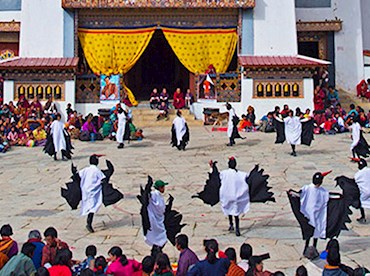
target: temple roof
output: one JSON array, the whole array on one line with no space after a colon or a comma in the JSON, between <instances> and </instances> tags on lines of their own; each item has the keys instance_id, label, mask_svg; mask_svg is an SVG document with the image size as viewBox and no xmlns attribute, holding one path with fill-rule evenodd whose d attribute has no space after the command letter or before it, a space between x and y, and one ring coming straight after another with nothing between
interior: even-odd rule
<instances>
[{"instance_id":1,"label":"temple roof","mask_svg":"<svg viewBox=\"0 0 370 276\"><path fill-rule=\"evenodd\" d=\"M312 67L329 66L330 62L322 60L299 55L294 56L239 56L238 58L241 65L245 67L263 68L264 67Z\"/></svg>"},{"instance_id":2,"label":"temple roof","mask_svg":"<svg viewBox=\"0 0 370 276\"><path fill-rule=\"evenodd\" d=\"M129 0L131 1L123 0L62 0L62 7L66 9L72 9L95 8L251 8L255 7L255 0Z\"/></svg>"},{"instance_id":3,"label":"temple roof","mask_svg":"<svg viewBox=\"0 0 370 276\"><path fill-rule=\"evenodd\" d=\"M78 57L70 58L27 58L17 57L9 59L0 61L0 69L4 70L8 69L72 69L77 67L78 61Z\"/></svg>"}]
</instances>

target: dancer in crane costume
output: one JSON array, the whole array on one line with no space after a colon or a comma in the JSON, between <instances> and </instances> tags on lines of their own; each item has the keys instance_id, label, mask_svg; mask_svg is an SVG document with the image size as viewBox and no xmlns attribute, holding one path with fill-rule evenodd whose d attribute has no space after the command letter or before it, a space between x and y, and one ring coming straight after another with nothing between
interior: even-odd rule
<instances>
[{"instance_id":1,"label":"dancer in crane costume","mask_svg":"<svg viewBox=\"0 0 370 276\"><path fill-rule=\"evenodd\" d=\"M267 185L269 176L263 174L263 169L260 170L257 164L250 173L243 172L236 169L236 160L234 157L230 157L228 163L228 169L219 172L215 162L210 161L211 171L203 191L192 197L195 198L200 198L206 204L213 206L220 202L223 213L229 218L229 231L235 231L236 236L240 236L239 221L239 216L248 212L251 202L259 202L276 201L273 197L273 193L268 191L271 189ZM235 227L234 229L233 216L235 220Z\"/></svg>"},{"instance_id":2,"label":"dancer in crane costume","mask_svg":"<svg viewBox=\"0 0 370 276\"><path fill-rule=\"evenodd\" d=\"M114 168L111 162L107 160L106 162L108 169L102 171L98 168L99 158L102 155L92 155L90 158L90 166L85 168L78 172L76 167L72 166L72 182L67 183L67 189L63 188L61 190L61 195L65 198L72 209L77 209L77 208L81 200L81 216L87 216L87 223L86 227L89 232L94 232L92 225L94 215L99 209L102 203L106 206L108 206L116 203L123 198L123 194L113 187L109 182L114 170Z\"/></svg>"}]
</instances>

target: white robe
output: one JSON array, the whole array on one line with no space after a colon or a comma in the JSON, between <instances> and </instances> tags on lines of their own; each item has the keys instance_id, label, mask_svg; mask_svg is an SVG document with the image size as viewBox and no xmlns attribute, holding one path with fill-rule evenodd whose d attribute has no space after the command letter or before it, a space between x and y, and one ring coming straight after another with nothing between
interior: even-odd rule
<instances>
[{"instance_id":1,"label":"white robe","mask_svg":"<svg viewBox=\"0 0 370 276\"><path fill-rule=\"evenodd\" d=\"M352 137L351 150L353 150L355 146L356 147L359 142L360 139L360 135L361 127L359 123L356 122L349 126L349 128L352 132Z\"/></svg>"},{"instance_id":2,"label":"white robe","mask_svg":"<svg viewBox=\"0 0 370 276\"><path fill-rule=\"evenodd\" d=\"M125 133L126 120L127 118L124 112L117 114L118 121L118 125L116 139L118 143L123 143L123 140Z\"/></svg>"},{"instance_id":3,"label":"white robe","mask_svg":"<svg viewBox=\"0 0 370 276\"><path fill-rule=\"evenodd\" d=\"M301 193L300 198L301 207L300 205L300 212L309 220L309 224L315 228L313 238L321 238L326 239L327 214L327 206L329 199L329 192L325 188L321 187L317 187L313 184L303 186Z\"/></svg>"},{"instance_id":4,"label":"white robe","mask_svg":"<svg viewBox=\"0 0 370 276\"><path fill-rule=\"evenodd\" d=\"M54 120L52 123L50 128L51 130L50 132L53 138L53 142L55 149L55 153L56 153L62 150L66 150L66 141L64 135L64 125L61 121L57 120Z\"/></svg>"},{"instance_id":5,"label":"white robe","mask_svg":"<svg viewBox=\"0 0 370 276\"><path fill-rule=\"evenodd\" d=\"M300 145L301 143L302 125L300 119L300 118L295 116L291 117L287 116L289 117L284 118L284 126L286 140L289 144L294 145Z\"/></svg>"},{"instance_id":6,"label":"white robe","mask_svg":"<svg viewBox=\"0 0 370 276\"><path fill-rule=\"evenodd\" d=\"M358 171L355 175L355 181L359 188L360 192L360 196L361 206L364 208L370 209L370 168L366 167L361 170Z\"/></svg>"},{"instance_id":7,"label":"white robe","mask_svg":"<svg viewBox=\"0 0 370 276\"><path fill-rule=\"evenodd\" d=\"M248 212L249 210L250 204L249 187L246 181L248 174L244 172L240 171L236 171L233 169L228 169L220 172L221 185L220 192L220 197L221 207L225 215L239 216L240 215Z\"/></svg>"},{"instance_id":8,"label":"white robe","mask_svg":"<svg viewBox=\"0 0 370 276\"><path fill-rule=\"evenodd\" d=\"M162 195L158 190L151 191L151 196L150 201L148 207L148 213L151 229L147 233L145 237L145 242L151 246L155 245L163 247L167 241L167 237L164 222L165 215L164 215L166 207L165 202Z\"/></svg>"},{"instance_id":9,"label":"white robe","mask_svg":"<svg viewBox=\"0 0 370 276\"><path fill-rule=\"evenodd\" d=\"M233 123L233 117L236 115L235 112L234 108L232 108L227 112L229 112L228 125L227 134L229 138L231 138L233 131L234 124Z\"/></svg>"},{"instance_id":10,"label":"white robe","mask_svg":"<svg viewBox=\"0 0 370 276\"><path fill-rule=\"evenodd\" d=\"M186 122L184 118L182 117L177 116L173 121L173 124L175 129L177 141L177 146L179 146L182 140L182 139L186 132Z\"/></svg>"},{"instance_id":11,"label":"white robe","mask_svg":"<svg viewBox=\"0 0 370 276\"><path fill-rule=\"evenodd\" d=\"M81 216L87 215L90 213L96 213L100 207L102 203L102 197L103 199L101 181L106 177L98 167L94 165L90 165L90 166L83 169L79 171L79 175L81 179L81 183L80 183L82 195L81 210Z\"/></svg>"}]
</instances>

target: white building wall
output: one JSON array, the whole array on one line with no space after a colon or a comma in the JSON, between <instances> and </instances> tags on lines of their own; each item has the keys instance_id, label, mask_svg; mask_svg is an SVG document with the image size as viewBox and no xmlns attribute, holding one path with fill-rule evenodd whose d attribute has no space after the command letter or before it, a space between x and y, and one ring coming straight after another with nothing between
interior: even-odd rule
<instances>
[{"instance_id":1,"label":"white building wall","mask_svg":"<svg viewBox=\"0 0 370 276\"><path fill-rule=\"evenodd\" d=\"M254 12L254 55L297 55L297 38L296 27L295 4L295 0L258 0Z\"/></svg>"},{"instance_id":2,"label":"white building wall","mask_svg":"<svg viewBox=\"0 0 370 276\"><path fill-rule=\"evenodd\" d=\"M370 29L369 31L370 25L370 1L368 0L361 0L361 13L362 25L363 45L364 50L370 50Z\"/></svg>"},{"instance_id":3,"label":"white building wall","mask_svg":"<svg viewBox=\"0 0 370 276\"><path fill-rule=\"evenodd\" d=\"M63 57L64 47L64 11L61 6L61 2L54 0L28 0L22 2L20 42L20 57Z\"/></svg>"},{"instance_id":4,"label":"white building wall","mask_svg":"<svg viewBox=\"0 0 370 276\"><path fill-rule=\"evenodd\" d=\"M338 87L349 91L355 91L356 84L364 77L363 62L363 46L362 31L361 8L361 0L350 0L350 4L348 0L332 0L332 4L331 8L296 8L296 19L303 21L322 21L339 19L343 21L342 25L343 29L339 32L335 32L335 57L336 79L336 83ZM368 0L364 0L363 2L369 2Z\"/></svg>"},{"instance_id":5,"label":"white building wall","mask_svg":"<svg viewBox=\"0 0 370 276\"><path fill-rule=\"evenodd\" d=\"M8 22L13 21L20 22L21 20L21 11L0 11L0 22Z\"/></svg>"},{"instance_id":6,"label":"white building wall","mask_svg":"<svg viewBox=\"0 0 370 276\"><path fill-rule=\"evenodd\" d=\"M11 101L15 102L14 101L14 81L10 80L4 80L3 87L3 91L4 103L9 103Z\"/></svg>"}]
</instances>

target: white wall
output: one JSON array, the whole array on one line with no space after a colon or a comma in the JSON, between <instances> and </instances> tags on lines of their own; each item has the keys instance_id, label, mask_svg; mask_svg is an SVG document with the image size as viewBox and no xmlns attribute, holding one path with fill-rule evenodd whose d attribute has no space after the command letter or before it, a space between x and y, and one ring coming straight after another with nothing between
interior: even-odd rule
<instances>
[{"instance_id":1,"label":"white wall","mask_svg":"<svg viewBox=\"0 0 370 276\"><path fill-rule=\"evenodd\" d=\"M297 55L297 36L296 29L295 6L295 0L258 0L254 9L254 55Z\"/></svg>"},{"instance_id":2,"label":"white wall","mask_svg":"<svg viewBox=\"0 0 370 276\"><path fill-rule=\"evenodd\" d=\"M21 11L0 11L0 22L9 22L15 20L13 21L20 22L21 20Z\"/></svg>"},{"instance_id":3,"label":"white wall","mask_svg":"<svg viewBox=\"0 0 370 276\"><path fill-rule=\"evenodd\" d=\"M275 106L279 106L282 108L284 104L288 104L291 109L295 110L296 107L300 107L303 113L307 107L313 110L313 92L314 88L312 79L303 79L304 98L285 98L279 99L275 98L267 99L265 98L261 99L253 98L253 79L243 78L241 84L242 94L240 103L230 103L235 108L236 114L240 117L241 115L246 113L246 110L249 105L253 106L255 110L256 119L259 120L262 116L267 114L269 111L273 111ZM206 108L219 108L221 113L226 111L225 103L218 103L214 101L198 101L199 102L194 103L194 114L197 120L198 119L204 120L203 109Z\"/></svg>"},{"instance_id":4,"label":"white wall","mask_svg":"<svg viewBox=\"0 0 370 276\"><path fill-rule=\"evenodd\" d=\"M22 2L21 30L20 35L20 57L63 57L64 43L64 11L61 6L61 2L54 0L28 0Z\"/></svg>"},{"instance_id":5,"label":"white wall","mask_svg":"<svg viewBox=\"0 0 370 276\"><path fill-rule=\"evenodd\" d=\"M363 65L363 47L362 32L361 9L360 0L332 0L332 8L296 8L296 19L303 21L321 21L339 19L343 21L342 25L343 29L339 32L335 32L335 54L336 82L338 87L354 92L357 83L362 79L364 74ZM369 0L363 0L365 1L369 3Z\"/></svg>"},{"instance_id":6,"label":"white wall","mask_svg":"<svg viewBox=\"0 0 370 276\"><path fill-rule=\"evenodd\" d=\"M14 101L14 81L10 80L4 80L3 87L3 98L4 103L9 103L10 101Z\"/></svg>"},{"instance_id":7,"label":"white wall","mask_svg":"<svg viewBox=\"0 0 370 276\"><path fill-rule=\"evenodd\" d=\"M363 45L364 50L370 50L370 33L369 29L370 25L370 1L368 0L361 0L361 11L362 25Z\"/></svg>"}]
</instances>

